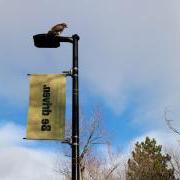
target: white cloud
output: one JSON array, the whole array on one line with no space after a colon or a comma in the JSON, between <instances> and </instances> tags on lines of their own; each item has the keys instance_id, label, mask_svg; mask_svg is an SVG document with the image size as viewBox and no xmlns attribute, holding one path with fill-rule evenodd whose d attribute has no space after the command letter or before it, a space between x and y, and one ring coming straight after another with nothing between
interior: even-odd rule
<instances>
[{"instance_id":1,"label":"white cloud","mask_svg":"<svg viewBox=\"0 0 180 180\"><path fill-rule=\"evenodd\" d=\"M22 143L23 139L22 140L23 136L23 131L22 127L20 127L11 122L10 123L6 123L8 124L1 123L0 136L0 147L5 147L14 146L18 144Z\"/></svg>"},{"instance_id":2,"label":"white cloud","mask_svg":"<svg viewBox=\"0 0 180 180\"><path fill-rule=\"evenodd\" d=\"M63 180L62 176L56 174L53 163L54 163L53 155L42 151L42 152L20 147L11 147L9 148L2 148L0 151L0 156L1 160L0 165L0 171L1 179L4 180L25 180L23 179L30 180L37 180L42 179L47 180L51 179L56 180L62 178Z\"/></svg>"},{"instance_id":3,"label":"white cloud","mask_svg":"<svg viewBox=\"0 0 180 180\"><path fill-rule=\"evenodd\" d=\"M12 123L8 123L0 128L0 160L1 158L0 165L0 172L1 180L37 180L41 179L48 180L50 179L55 180L61 179L63 180L63 177L55 172L56 162L57 155L53 152L52 153L46 150L34 148L28 148L27 146L28 142L24 143L22 142L23 132L24 130L20 127ZM63 157L61 154L61 158L63 159Z\"/></svg>"}]
</instances>

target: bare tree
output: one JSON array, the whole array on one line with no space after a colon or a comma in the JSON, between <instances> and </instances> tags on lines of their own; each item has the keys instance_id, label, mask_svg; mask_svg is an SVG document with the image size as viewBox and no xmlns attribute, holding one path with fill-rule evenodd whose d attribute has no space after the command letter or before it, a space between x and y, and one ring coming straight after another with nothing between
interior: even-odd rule
<instances>
[{"instance_id":1,"label":"bare tree","mask_svg":"<svg viewBox=\"0 0 180 180\"><path fill-rule=\"evenodd\" d=\"M89 177L88 180L91 178L93 180L119 180L119 179L123 180L125 176L124 170L122 168L123 165L121 157L120 152L113 152L113 150L111 144L107 144L105 145L104 146L104 151L108 151L106 152L104 152L104 156L100 158L92 157L87 167L88 177Z\"/></svg>"},{"instance_id":2,"label":"bare tree","mask_svg":"<svg viewBox=\"0 0 180 180\"><path fill-rule=\"evenodd\" d=\"M92 159L97 159L96 163L97 162L100 161L96 154L96 149L97 145L107 144L108 143L107 138L107 136L101 125L102 121L102 116L99 110L97 109L93 111L90 118L86 118L81 112L80 121L80 168L81 180L85 180L88 173L88 168L92 162L96 162ZM56 171L66 176L66 179L69 179L71 172L71 146L64 146L64 153L67 158L63 163L64 166L62 168L62 161L60 161L56 164L60 164L61 165L57 165ZM72 143L70 141L71 137L71 123L66 124L66 142L70 144Z\"/></svg>"},{"instance_id":3,"label":"bare tree","mask_svg":"<svg viewBox=\"0 0 180 180\"><path fill-rule=\"evenodd\" d=\"M174 171L175 177L179 180L180 180L180 152L174 149L174 148L167 147L163 150L171 156L171 160L170 163L171 167L175 168L174 169Z\"/></svg>"},{"instance_id":4,"label":"bare tree","mask_svg":"<svg viewBox=\"0 0 180 180\"><path fill-rule=\"evenodd\" d=\"M168 113L171 111L166 108L164 112L164 118L169 129L173 132L178 135L180 135L180 131L176 128L173 126L173 121L175 120L168 118Z\"/></svg>"},{"instance_id":5,"label":"bare tree","mask_svg":"<svg viewBox=\"0 0 180 180\"><path fill-rule=\"evenodd\" d=\"M107 131L104 130L102 123L102 115L99 109L97 108L91 113L90 118L87 118L82 112L80 118L80 170L81 180L114 180L123 179L118 177L122 176L122 173L120 173L119 166L122 165L118 153L114 153L112 150L112 146L110 145L110 141L108 137ZM71 146L67 146L63 146L64 153L66 158L65 158L62 163L62 159L58 161L57 160L56 171L65 176L66 180L71 180ZM70 144L71 134L71 123L66 124L66 142ZM104 153L99 153L98 150L103 148Z\"/></svg>"},{"instance_id":6,"label":"bare tree","mask_svg":"<svg viewBox=\"0 0 180 180\"><path fill-rule=\"evenodd\" d=\"M174 171L176 178L180 180L180 153L177 149L176 151L175 148L171 148L167 147L166 149L165 147L165 151L170 154L171 158L171 165L174 169ZM164 112L164 118L166 123L168 127L175 135L180 136L180 129L179 131L175 124L174 123L174 119L168 117L171 112L172 114L172 111L166 108ZM178 141L179 143L179 140Z\"/></svg>"}]
</instances>

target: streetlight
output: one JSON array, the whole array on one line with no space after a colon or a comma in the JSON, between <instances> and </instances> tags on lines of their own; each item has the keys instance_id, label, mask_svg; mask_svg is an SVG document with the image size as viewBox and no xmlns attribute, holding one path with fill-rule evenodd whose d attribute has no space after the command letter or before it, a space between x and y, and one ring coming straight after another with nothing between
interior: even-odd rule
<instances>
[{"instance_id":1,"label":"streetlight","mask_svg":"<svg viewBox=\"0 0 180 180\"><path fill-rule=\"evenodd\" d=\"M59 47L61 42L67 42L72 44L73 45L72 52L73 57L72 60L72 69L69 71L65 71L66 74L72 77L72 143L70 143L72 148L72 180L78 180L80 179L79 162L79 99L78 80L78 40L81 38L76 34L71 37L67 37L57 36L49 34L38 34L33 36L34 41L34 45L39 48L55 48Z\"/></svg>"}]
</instances>

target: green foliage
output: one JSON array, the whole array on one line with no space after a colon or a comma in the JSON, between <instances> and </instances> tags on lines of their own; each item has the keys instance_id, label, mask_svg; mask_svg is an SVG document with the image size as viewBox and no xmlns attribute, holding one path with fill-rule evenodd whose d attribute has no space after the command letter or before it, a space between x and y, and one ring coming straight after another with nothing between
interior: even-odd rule
<instances>
[{"instance_id":1,"label":"green foliage","mask_svg":"<svg viewBox=\"0 0 180 180\"><path fill-rule=\"evenodd\" d=\"M162 146L156 144L156 140L154 139L151 140L149 137L146 137L145 142L140 142L142 143L137 142L135 145L135 149L132 152L132 158L128 160L128 167L126 175L126 179L129 180L176 180L175 176L174 175L174 169L170 167L170 162L171 158L168 154L164 155L162 154L161 149L162 151Z\"/></svg>"}]
</instances>

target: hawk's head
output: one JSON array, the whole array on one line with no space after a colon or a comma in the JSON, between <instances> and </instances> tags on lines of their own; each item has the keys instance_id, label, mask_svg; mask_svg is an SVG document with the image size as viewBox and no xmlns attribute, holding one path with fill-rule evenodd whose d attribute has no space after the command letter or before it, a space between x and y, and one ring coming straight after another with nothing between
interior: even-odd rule
<instances>
[{"instance_id":1,"label":"hawk's head","mask_svg":"<svg viewBox=\"0 0 180 180\"><path fill-rule=\"evenodd\" d=\"M64 23L60 24L65 27L63 28L67 28L68 27L66 23Z\"/></svg>"}]
</instances>

